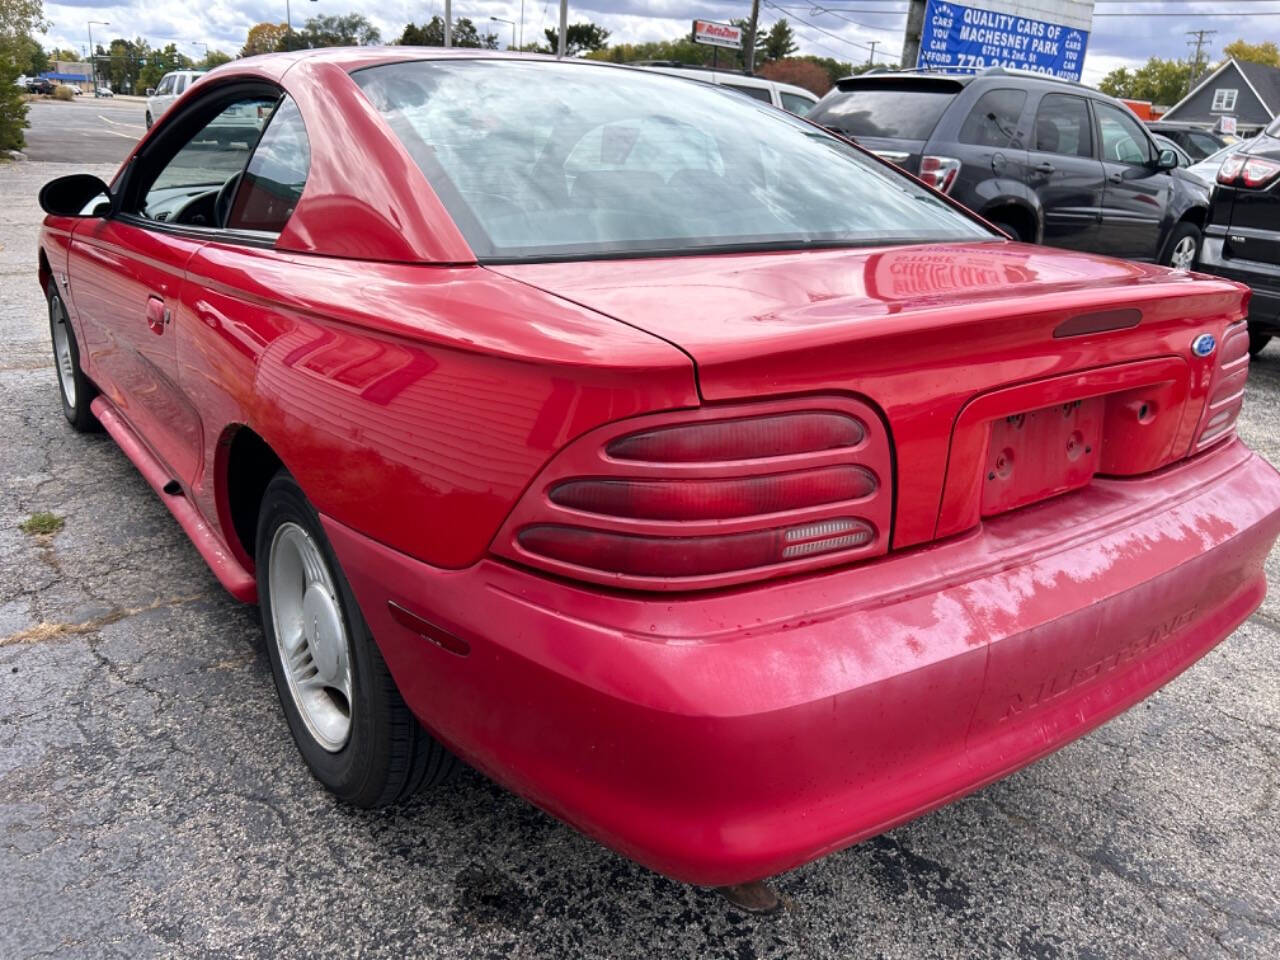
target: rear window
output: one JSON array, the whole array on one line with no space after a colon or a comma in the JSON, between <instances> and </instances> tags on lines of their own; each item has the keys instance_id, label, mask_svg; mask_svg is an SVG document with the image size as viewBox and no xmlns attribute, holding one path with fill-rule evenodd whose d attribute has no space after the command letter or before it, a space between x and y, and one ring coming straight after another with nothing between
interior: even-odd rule
<instances>
[{"instance_id":1,"label":"rear window","mask_svg":"<svg viewBox=\"0 0 1280 960\"><path fill-rule=\"evenodd\" d=\"M913 88L895 88L878 86L873 88L863 87L836 94L820 103L808 114L808 119L852 137L874 137L916 140L927 140L957 91Z\"/></svg>"},{"instance_id":2,"label":"rear window","mask_svg":"<svg viewBox=\"0 0 1280 960\"><path fill-rule=\"evenodd\" d=\"M983 94L966 118L959 135L960 142L973 145L1000 148L1009 148L1017 137L1017 126L1027 99L1026 91L1010 89L996 89Z\"/></svg>"},{"instance_id":3,"label":"rear window","mask_svg":"<svg viewBox=\"0 0 1280 960\"><path fill-rule=\"evenodd\" d=\"M767 103L772 103L772 99L768 88L763 88L729 83L725 83L724 86L736 91L756 100Z\"/></svg>"},{"instance_id":4,"label":"rear window","mask_svg":"<svg viewBox=\"0 0 1280 960\"><path fill-rule=\"evenodd\" d=\"M719 89L652 72L585 63L538 63L476 59L403 62L362 69L352 76L413 157L476 255L484 260L574 259L621 254L687 254L715 250L775 249L882 244L913 241L990 239L990 233L911 179L865 157L860 151L787 113Z\"/></svg>"}]
</instances>

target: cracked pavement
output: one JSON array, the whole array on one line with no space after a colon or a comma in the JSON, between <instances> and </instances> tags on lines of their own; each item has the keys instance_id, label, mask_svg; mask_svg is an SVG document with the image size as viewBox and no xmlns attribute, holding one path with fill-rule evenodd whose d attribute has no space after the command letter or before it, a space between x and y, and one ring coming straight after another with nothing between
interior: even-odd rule
<instances>
[{"instance_id":1,"label":"cracked pavement","mask_svg":"<svg viewBox=\"0 0 1280 960\"><path fill-rule=\"evenodd\" d=\"M70 166L32 162L0 166L0 484L0 957L726 957L1259 957L1280 956L1280 768L1280 591L1222 646L1147 702L1042 762L905 827L777 878L787 909L763 920L744 916L709 892L671 882L610 853L471 771L397 809L364 813L340 806L309 776L289 736L272 684L255 611L228 598L143 479L106 436L76 436L61 418L43 299L34 277L38 187ZM1241 431L1253 446L1280 463L1280 347L1277 343L1254 364ZM66 517L61 532L38 538L19 532L18 523L41 509Z\"/></svg>"}]
</instances>

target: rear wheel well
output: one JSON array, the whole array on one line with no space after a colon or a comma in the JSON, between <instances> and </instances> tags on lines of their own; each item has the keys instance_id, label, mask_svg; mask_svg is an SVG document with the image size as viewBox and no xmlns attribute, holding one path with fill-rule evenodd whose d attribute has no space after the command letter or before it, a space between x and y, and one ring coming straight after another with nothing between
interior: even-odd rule
<instances>
[{"instance_id":1,"label":"rear wheel well","mask_svg":"<svg viewBox=\"0 0 1280 960\"><path fill-rule=\"evenodd\" d=\"M1029 243L1036 242L1038 232L1036 219L1033 213L1021 205L1010 203L1005 203L989 209L983 212L983 217L989 221L1007 224L1017 230L1022 241Z\"/></svg>"},{"instance_id":2,"label":"rear wheel well","mask_svg":"<svg viewBox=\"0 0 1280 960\"><path fill-rule=\"evenodd\" d=\"M242 426L229 433L223 440L222 497L223 524L233 550L246 569L253 571L259 511L267 486L284 464L268 444L250 428Z\"/></svg>"}]
</instances>

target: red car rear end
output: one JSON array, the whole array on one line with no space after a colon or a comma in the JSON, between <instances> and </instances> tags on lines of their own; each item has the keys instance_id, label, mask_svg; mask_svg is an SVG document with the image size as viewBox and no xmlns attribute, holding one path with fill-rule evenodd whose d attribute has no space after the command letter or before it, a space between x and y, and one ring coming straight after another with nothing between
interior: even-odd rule
<instances>
[{"instance_id":1,"label":"red car rear end","mask_svg":"<svg viewBox=\"0 0 1280 960\"><path fill-rule=\"evenodd\" d=\"M360 749L403 759L417 749L359 739L360 723L386 724L342 667L385 661L398 695L435 740L534 802L636 860L684 881L719 886L762 878L889 828L1033 761L1137 702L1219 643L1262 602L1263 562L1280 531L1280 481L1234 434L1249 363L1244 288L1230 282L1004 241L944 198L800 120L684 81L596 65L356 51L273 58L211 73L148 137L105 208L49 218L41 254L54 331L73 331L71 358L100 394L91 407L170 505L225 584L245 600L261 596L269 639L283 635L276 544L291 537L306 572L292 615L304 640L280 644L276 681L301 750L322 782L357 803L383 802L421 783L383 763L362 793L338 767ZM254 164L215 184L154 186L168 139L246 91L264 99L262 141L277 168L310 144L296 184ZM284 682L293 654L345 634L332 660ZM146 302L146 327L109 315L136 295ZM313 718L298 689L341 691ZM257 211L254 230L234 229L245 208ZM284 488L292 520L272 520Z\"/></svg>"}]
</instances>

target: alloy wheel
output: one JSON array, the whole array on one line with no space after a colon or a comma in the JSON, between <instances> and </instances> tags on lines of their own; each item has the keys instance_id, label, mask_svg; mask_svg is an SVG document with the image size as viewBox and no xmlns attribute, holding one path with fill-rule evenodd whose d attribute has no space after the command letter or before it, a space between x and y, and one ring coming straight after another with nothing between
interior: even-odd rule
<instances>
[{"instance_id":1,"label":"alloy wheel","mask_svg":"<svg viewBox=\"0 0 1280 960\"><path fill-rule=\"evenodd\" d=\"M1173 269L1183 271L1190 270L1194 262L1197 244L1195 238L1191 236L1185 236L1178 241L1171 254L1170 265Z\"/></svg>"},{"instance_id":2,"label":"alloy wheel","mask_svg":"<svg viewBox=\"0 0 1280 960\"><path fill-rule=\"evenodd\" d=\"M350 738L352 685L350 640L337 598L339 593L318 544L302 526L287 521L276 530L271 543L268 575L271 613L280 660L292 698L310 734L325 751L336 752L342 749Z\"/></svg>"}]
</instances>

